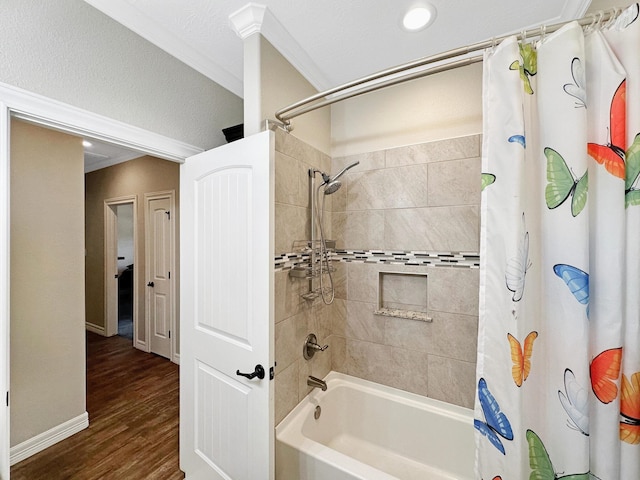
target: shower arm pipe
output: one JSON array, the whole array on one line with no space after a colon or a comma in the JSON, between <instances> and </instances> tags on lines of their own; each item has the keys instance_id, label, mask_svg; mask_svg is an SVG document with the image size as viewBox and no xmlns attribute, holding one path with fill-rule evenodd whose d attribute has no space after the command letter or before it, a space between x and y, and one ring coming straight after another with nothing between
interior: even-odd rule
<instances>
[{"instance_id":1,"label":"shower arm pipe","mask_svg":"<svg viewBox=\"0 0 640 480\"><path fill-rule=\"evenodd\" d=\"M430 75L458 68L482 61L484 55L468 56L472 53L496 46L500 42L515 35L513 33L503 36L457 48L431 56L416 60L378 72L321 92L294 103L277 111L274 116L288 128L290 128L290 120L296 117L343 100L401 83ZM558 30L565 25L574 21L583 27L593 25L612 20L624 9L612 9L605 11L599 11L583 18L546 26L542 26L520 32L523 39L540 37ZM345 91L389 76L396 75L422 67L452 59L459 57L465 57L463 59L439 65L439 66L400 76L330 98L325 98Z\"/></svg>"}]
</instances>

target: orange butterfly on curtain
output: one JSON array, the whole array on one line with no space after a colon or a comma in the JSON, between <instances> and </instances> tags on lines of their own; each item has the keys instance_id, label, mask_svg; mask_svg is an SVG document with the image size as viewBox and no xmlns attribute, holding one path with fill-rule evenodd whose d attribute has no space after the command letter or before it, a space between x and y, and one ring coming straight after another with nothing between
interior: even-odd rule
<instances>
[{"instance_id":1,"label":"orange butterfly on curtain","mask_svg":"<svg viewBox=\"0 0 640 480\"><path fill-rule=\"evenodd\" d=\"M594 143L588 143L587 148L588 154L595 159L598 163L603 165L608 172L615 176L624 180L626 176L625 171L626 129L626 80L623 80L614 94L610 109L610 143L606 145L602 145Z\"/></svg>"},{"instance_id":2,"label":"orange butterfly on curtain","mask_svg":"<svg viewBox=\"0 0 640 480\"><path fill-rule=\"evenodd\" d=\"M622 377L621 388L620 413L621 417L620 424L620 439L625 442L631 444L640 444L640 372L635 372L631 377L629 381L623 373Z\"/></svg>"},{"instance_id":3,"label":"orange butterfly on curtain","mask_svg":"<svg viewBox=\"0 0 640 480\"><path fill-rule=\"evenodd\" d=\"M512 372L512 376L515 383L519 388L527 378L531 368L531 363L530 359L532 354L534 341L538 335L537 331L532 331L526 336L522 347L518 340L512 335L508 333L507 335L511 351L511 358L513 363Z\"/></svg>"},{"instance_id":4,"label":"orange butterfly on curtain","mask_svg":"<svg viewBox=\"0 0 640 480\"><path fill-rule=\"evenodd\" d=\"M590 372L592 388L594 393L600 402L607 404L614 400L617 396L618 392L618 388L616 382L620 374L620 370L622 357L622 347L605 350L597 355L592 361L590 365Z\"/></svg>"}]
</instances>

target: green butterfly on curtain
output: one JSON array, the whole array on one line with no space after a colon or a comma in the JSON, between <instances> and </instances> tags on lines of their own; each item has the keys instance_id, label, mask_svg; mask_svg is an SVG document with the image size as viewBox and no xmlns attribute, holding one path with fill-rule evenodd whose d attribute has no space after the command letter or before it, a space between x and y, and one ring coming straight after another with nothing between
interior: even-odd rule
<instances>
[{"instance_id":1,"label":"green butterfly on curtain","mask_svg":"<svg viewBox=\"0 0 640 480\"><path fill-rule=\"evenodd\" d=\"M563 157L556 151L549 147L545 147L544 152L547 159L547 179L548 183L545 189L545 198L548 209L554 209L561 205L572 195L571 204L571 212L574 218L582 211L586 204L588 188L588 170L578 179L574 177Z\"/></svg>"},{"instance_id":2,"label":"green butterfly on curtain","mask_svg":"<svg viewBox=\"0 0 640 480\"><path fill-rule=\"evenodd\" d=\"M483 190L488 186L494 183L496 179L496 175L489 173L482 173L481 176L481 190Z\"/></svg>"},{"instance_id":3,"label":"green butterfly on curtain","mask_svg":"<svg viewBox=\"0 0 640 480\"><path fill-rule=\"evenodd\" d=\"M526 436L529 447L529 456L531 472L530 479L541 480L601 480L590 472L576 474L572 474L559 476L556 474L547 451L541 440L536 433L529 429L526 432Z\"/></svg>"},{"instance_id":4,"label":"green butterfly on curtain","mask_svg":"<svg viewBox=\"0 0 640 480\"><path fill-rule=\"evenodd\" d=\"M632 144L627 150L625 156L626 163L625 188L625 207L640 205L640 188L634 187L640 175L640 133L636 135Z\"/></svg>"},{"instance_id":5,"label":"green butterfly on curtain","mask_svg":"<svg viewBox=\"0 0 640 480\"><path fill-rule=\"evenodd\" d=\"M531 84L530 77L536 75L537 71L537 53L532 44L525 44L519 43L519 48L521 59L521 61L517 60L513 61L509 67L510 70L520 70L520 76L524 84L524 91L528 94L534 94Z\"/></svg>"}]
</instances>

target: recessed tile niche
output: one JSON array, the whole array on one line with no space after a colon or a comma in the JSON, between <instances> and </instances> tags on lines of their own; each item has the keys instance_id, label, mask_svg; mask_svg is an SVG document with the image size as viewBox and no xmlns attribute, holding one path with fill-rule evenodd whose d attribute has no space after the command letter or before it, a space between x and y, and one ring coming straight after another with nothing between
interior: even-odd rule
<instances>
[{"instance_id":1,"label":"recessed tile niche","mask_svg":"<svg viewBox=\"0 0 640 480\"><path fill-rule=\"evenodd\" d=\"M410 319L428 322L433 320L427 316L427 273L379 272L378 283L378 304L375 314L378 315Z\"/></svg>"}]
</instances>

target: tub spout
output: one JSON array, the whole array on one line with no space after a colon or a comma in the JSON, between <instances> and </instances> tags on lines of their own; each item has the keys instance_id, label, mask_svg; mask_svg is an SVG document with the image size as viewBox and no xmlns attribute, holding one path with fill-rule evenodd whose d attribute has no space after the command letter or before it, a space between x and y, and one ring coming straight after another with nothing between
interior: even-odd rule
<instances>
[{"instance_id":1,"label":"tub spout","mask_svg":"<svg viewBox=\"0 0 640 480\"><path fill-rule=\"evenodd\" d=\"M321 388L322 391L326 391L327 387L326 382L313 376L309 376L307 380L307 385L316 388Z\"/></svg>"}]
</instances>

